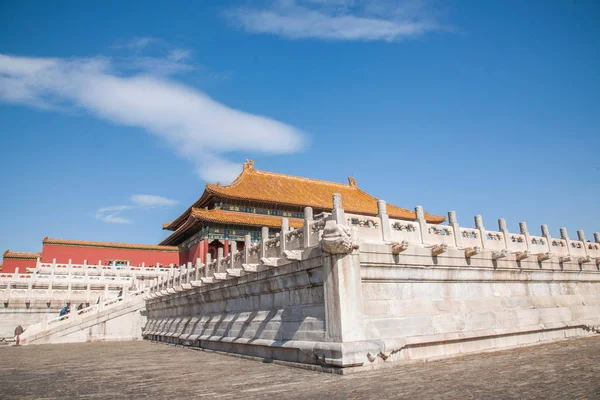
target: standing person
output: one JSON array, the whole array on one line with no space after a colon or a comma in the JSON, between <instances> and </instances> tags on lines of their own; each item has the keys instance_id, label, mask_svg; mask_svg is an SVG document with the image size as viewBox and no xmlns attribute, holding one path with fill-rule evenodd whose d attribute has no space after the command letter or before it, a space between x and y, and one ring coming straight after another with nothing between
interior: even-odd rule
<instances>
[{"instance_id":1,"label":"standing person","mask_svg":"<svg viewBox=\"0 0 600 400\"><path fill-rule=\"evenodd\" d=\"M14 334L15 332L15 337L16 345L19 346L20 344L20 336L24 331L23 327L19 324L15 329Z\"/></svg>"}]
</instances>

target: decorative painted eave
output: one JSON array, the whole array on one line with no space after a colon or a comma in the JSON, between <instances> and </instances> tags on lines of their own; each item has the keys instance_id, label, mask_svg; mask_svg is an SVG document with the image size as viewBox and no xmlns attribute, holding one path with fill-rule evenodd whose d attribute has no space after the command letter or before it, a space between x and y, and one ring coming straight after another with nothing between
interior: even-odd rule
<instances>
[{"instance_id":1,"label":"decorative painted eave","mask_svg":"<svg viewBox=\"0 0 600 400\"><path fill-rule=\"evenodd\" d=\"M289 226L293 228L299 228L303 226L303 219L270 215L256 214L217 209L206 209L192 208L189 216L185 223L180 226L176 231L161 242L161 244L171 244L175 243L184 236L188 231L199 223L208 223L226 225L249 226L259 227L280 228L282 224L282 218L288 218Z\"/></svg>"},{"instance_id":2,"label":"decorative painted eave","mask_svg":"<svg viewBox=\"0 0 600 400\"><path fill-rule=\"evenodd\" d=\"M6 259L17 259L30 260L34 260L41 257L41 253L16 252L11 252L11 251L7 249L3 254L3 258Z\"/></svg>"},{"instance_id":3,"label":"decorative painted eave","mask_svg":"<svg viewBox=\"0 0 600 400\"><path fill-rule=\"evenodd\" d=\"M289 226L295 228L299 228L303 226L303 220L304 219L269 215L248 213L233 211L229 211L216 208L211 210L194 208L193 207L191 215L196 219L204 222L208 222L235 225L246 226L281 228L283 218L288 218Z\"/></svg>"},{"instance_id":4,"label":"decorative painted eave","mask_svg":"<svg viewBox=\"0 0 600 400\"><path fill-rule=\"evenodd\" d=\"M66 246L91 247L100 248L110 248L130 250L145 250L167 252L179 252L180 249L176 246L151 245L141 244L116 243L114 242L101 242L81 240L72 240L51 238L45 237L43 240L43 244Z\"/></svg>"}]
</instances>

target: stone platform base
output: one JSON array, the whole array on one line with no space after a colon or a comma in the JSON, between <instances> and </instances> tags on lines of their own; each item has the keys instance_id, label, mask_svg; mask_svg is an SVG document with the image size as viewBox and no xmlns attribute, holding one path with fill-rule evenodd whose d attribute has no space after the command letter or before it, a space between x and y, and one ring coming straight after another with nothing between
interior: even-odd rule
<instances>
[{"instance_id":1,"label":"stone platform base","mask_svg":"<svg viewBox=\"0 0 600 400\"><path fill-rule=\"evenodd\" d=\"M344 375L382 368L387 368L399 365L417 363L511 349L588 336L597 334L594 329L585 325L581 325L492 335L443 340L435 342L407 343L395 349L390 349L391 342L366 342L342 344L338 343L298 342L279 343L275 346L267 343L235 343L212 340L192 340L163 336L149 335L145 338L151 342L167 344L240 358L314 371ZM343 367L327 364L326 351L331 358L344 352L345 360L350 359L366 358L365 362Z\"/></svg>"}]
</instances>

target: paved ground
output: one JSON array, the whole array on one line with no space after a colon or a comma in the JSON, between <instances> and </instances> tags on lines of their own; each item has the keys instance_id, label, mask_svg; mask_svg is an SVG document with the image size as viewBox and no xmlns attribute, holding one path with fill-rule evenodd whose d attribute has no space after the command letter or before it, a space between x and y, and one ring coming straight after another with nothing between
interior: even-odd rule
<instances>
[{"instance_id":1,"label":"paved ground","mask_svg":"<svg viewBox=\"0 0 600 400\"><path fill-rule=\"evenodd\" d=\"M529 399L600 399L600 336L500 352L483 354L427 363L413 364L343 376L321 373L148 342L122 343L104 343L18 347L0 346L0 399L77 398L154 398L161 399L206 398L231 398L366 399L416 398L465 399L504 399L508 398Z\"/></svg>"}]
</instances>

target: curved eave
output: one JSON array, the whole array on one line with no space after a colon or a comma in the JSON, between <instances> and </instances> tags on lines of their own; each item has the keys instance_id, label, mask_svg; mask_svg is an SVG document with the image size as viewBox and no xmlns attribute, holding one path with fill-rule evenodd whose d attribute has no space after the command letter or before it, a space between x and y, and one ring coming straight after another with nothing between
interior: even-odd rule
<instances>
[{"instance_id":1,"label":"curved eave","mask_svg":"<svg viewBox=\"0 0 600 400\"><path fill-rule=\"evenodd\" d=\"M179 239L192 227L195 225L196 220L193 216L189 215L187 220L182 224L169 236L159 243L159 245L164 246L174 246L180 243ZM191 206L190 209L191 212Z\"/></svg>"},{"instance_id":2,"label":"curved eave","mask_svg":"<svg viewBox=\"0 0 600 400\"><path fill-rule=\"evenodd\" d=\"M208 185L207 183L205 190L200 198L189 207L178 217L174 220L168 223L163 224L161 229L166 230L175 231L186 222L190 215L193 208L198 208L206 206L210 201L212 197L212 193L208 193L207 189Z\"/></svg>"}]
</instances>

